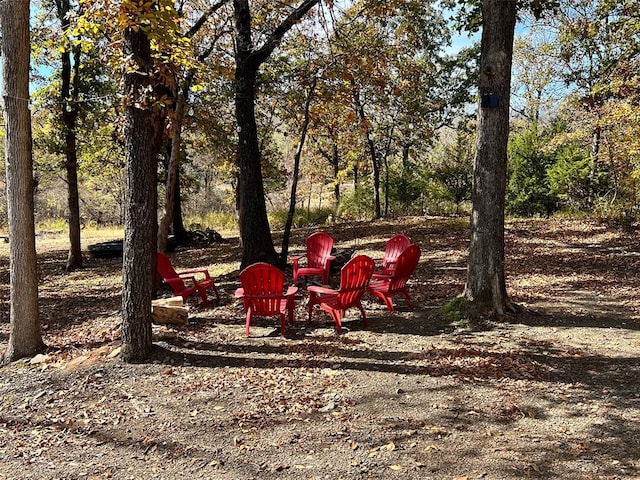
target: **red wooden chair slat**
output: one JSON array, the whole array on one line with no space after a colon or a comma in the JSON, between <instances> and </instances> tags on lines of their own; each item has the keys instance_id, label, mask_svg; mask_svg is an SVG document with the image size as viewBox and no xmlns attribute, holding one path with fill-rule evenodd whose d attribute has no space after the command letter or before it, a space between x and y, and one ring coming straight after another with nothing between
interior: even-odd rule
<instances>
[{"instance_id":1,"label":"red wooden chair slat","mask_svg":"<svg viewBox=\"0 0 640 480\"><path fill-rule=\"evenodd\" d=\"M407 281L416 269L421 253L420 248L416 245L410 245L397 257L396 267L393 272L386 275L376 275L374 279L370 282L367 288L369 292L383 300L386 305L388 310L393 313L394 309L392 297L395 293L403 293L409 308L413 308L407 287Z\"/></svg>"},{"instance_id":2,"label":"red wooden chair slat","mask_svg":"<svg viewBox=\"0 0 640 480\"><path fill-rule=\"evenodd\" d=\"M361 302L362 297L371 278L375 265L372 259L364 255L360 255L351 259L341 270L340 285L338 289L315 286L308 287L309 296L308 311L308 321L311 322L313 308L316 304L323 310L330 314L334 322L337 333L341 332L341 323L347 309L356 307L360 310L365 326L368 325L365 311Z\"/></svg>"},{"instance_id":3,"label":"red wooden chair slat","mask_svg":"<svg viewBox=\"0 0 640 480\"><path fill-rule=\"evenodd\" d=\"M209 302L207 298L207 290L213 290L216 296L217 301L220 301L219 293L215 284L209 273L206 269L194 269L177 272L174 268L170 259L164 254L158 251L157 256L157 272L162 277L163 281L171 287L175 295L183 297L183 304L191 294L198 293L205 308L209 308Z\"/></svg>"},{"instance_id":4,"label":"red wooden chair slat","mask_svg":"<svg viewBox=\"0 0 640 480\"><path fill-rule=\"evenodd\" d=\"M293 257L293 280L295 284L301 276L317 276L322 277L323 284L327 285L329 282L330 267L331 261L335 259L331 254L334 242L333 238L328 234L324 232L317 232L306 238L306 254L303 256ZM300 260L306 257L306 266L302 266Z\"/></svg>"},{"instance_id":5,"label":"red wooden chair slat","mask_svg":"<svg viewBox=\"0 0 640 480\"><path fill-rule=\"evenodd\" d=\"M246 322L245 335L249 336L251 320L253 316L279 316L281 325L281 336L285 335L287 313L290 324L294 322L295 295L299 289L293 285L284 292L284 273L276 267L268 263L260 262L247 267L239 274L242 287L236 290L236 297L242 298L246 314Z\"/></svg>"},{"instance_id":6,"label":"red wooden chair slat","mask_svg":"<svg viewBox=\"0 0 640 480\"><path fill-rule=\"evenodd\" d=\"M386 242L384 256L382 262L382 266L380 271L374 272L374 278L379 275L387 275L393 273L396 267L397 259L400 255L411 243L410 239L403 234L396 234Z\"/></svg>"}]
</instances>

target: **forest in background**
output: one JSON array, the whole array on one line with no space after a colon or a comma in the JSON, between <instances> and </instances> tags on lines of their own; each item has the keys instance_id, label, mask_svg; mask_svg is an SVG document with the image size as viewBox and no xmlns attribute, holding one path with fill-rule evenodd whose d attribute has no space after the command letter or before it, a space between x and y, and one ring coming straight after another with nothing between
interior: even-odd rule
<instances>
[{"instance_id":1,"label":"forest in background","mask_svg":"<svg viewBox=\"0 0 640 480\"><path fill-rule=\"evenodd\" d=\"M258 75L256 109L270 224L276 230L285 224L296 157L299 165L296 225L332 214L354 220L402 214L434 214L468 212L474 153L477 44L452 51L460 19L442 16L442 4L426 2L358 2L319 7L296 25ZM584 212L633 224L637 219L640 145L638 91L640 67L637 19L640 7L632 2L569 0L539 20L523 15L515 42L506 212L526 216ZM59 19L59 5L42 1L32 24L32 113L36 190L36 222L66 230L65 138L61 112L75 114L82 225L120 225L124 214L124 147L121 122L120 63L104 36L108 32L83 18L85 6L71 3L65 18ZM175 3L183 19L180 27L193 58L180 64L175 90L183 89L186 102L180 151L179 197L186 222L224 229L235 229L236 135L233 100L234 43L230 3L195 2ZM252 20L257 36L269 29L279 7L258 9ZM60 51L71 45L71 84L61 100L63 69ZM171 148L162 149L158 190L162 199ZM0 228L6 227L6 196L0 197ZM0 169L0 182L4 182L5 167Z\"/></svg>"}]
</instances>

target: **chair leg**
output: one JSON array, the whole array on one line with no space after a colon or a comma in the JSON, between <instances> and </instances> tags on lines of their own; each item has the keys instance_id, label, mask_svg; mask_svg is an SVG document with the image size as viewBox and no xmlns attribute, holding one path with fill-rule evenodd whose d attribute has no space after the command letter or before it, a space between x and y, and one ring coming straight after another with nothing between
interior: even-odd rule
<instances>
[{"instance_id":1,"label":"chair leg","mask_svg":"<svg viewBox=\"0 0 640 480\"><path fill-rule=\"evenodd\" d=\"M406 300L407 304L410 309L413 309L409 294L407 289L403 289L402 292Z\"/></svg>"},{"instance_id":2,"label":"chair leg","mask_svg":"<svg viewBox=\"0 0 640 480\"><path fill-rule=\"evenodd\" d=\"M209 308L209 303L207 297L206 289L199 287L198 289L198 293L202 301L203 305L205 308Z\"/></svg>"},{"instance_id":3,"label":"chair leg","mask_svg":"<svg viewBox=\"0 0 640 480\"><path fill-rule=\"evenodd\" d=\"M214 292L215 293L218 304L220 303L220 297L219 292L215 284L212 284L212 289Z\"/></svg>"},{"instance_id":4,"label":"chair leg","mask_svg":"<svg viewBox=\"0 0 640 480\"><path fill-rule=\"evenodd\" d=\"M251 308L248 308L247 311L246 315L246 319L245 336L248 337L249 337L251 316L252 315Z\"/></svg>"},{"instance_id":5,"label":"chair leg","mask_svg":"<svg viewBox=\"0 0 640 480\"><path fill-rule=\"evenodd\" d=\"M383 299L386 305L388 310L390 313L394 313L394 308L393 301L391 295L387 295L389 296L384 296Z\"/></svg>"},{"instance_id":6,"label":"chair leg","mask_svg":"<svg viewBox=\"0 0 640 480\"><path fill-rule=\"evenodd\" d=\"M366 312L365 312L364 308L361 303L358 306L359 310L360 310L365 327L368 327L368 320L366 316Z\"/></svg>"},{"instance_id":7,"label":"chair leg","mask_svg":"<svg viewBox=\"0 0 640 480\"><path fill-rule=\"evenodd\" d=\"M340 311L336 310L331 311L331 315L334 321L335 325L336 333L339 334L341 333L341 320L342 316Z\"/></svg>"},{"instance_id":8,"label":"chair leg","mask_svg":"<svg viewBox=\"0 0 640 480\"><path fill-rule=\"evenodd\" d=\"M286 321L285 314L283 313L280 314L281 330L281 336L283 337L285 336L286 326Z\"/></svg>"}]
</instances>

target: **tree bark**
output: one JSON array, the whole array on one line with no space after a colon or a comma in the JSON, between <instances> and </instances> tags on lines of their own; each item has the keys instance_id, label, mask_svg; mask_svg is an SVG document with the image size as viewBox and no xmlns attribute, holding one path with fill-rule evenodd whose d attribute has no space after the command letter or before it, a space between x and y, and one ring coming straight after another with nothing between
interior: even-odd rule
<instances>
[{"instance_id":1,"label":"tree bark","mask_svg":"<svg viewBox=\"0 0 640 480\"><path fill-rule=\"evenodd\" d=\"M4 354L4 362L10 362L26 356L31 356L43 350L45 346L42 339L38 303L38 287L37 258L35 244L33 164L32 151L31 120L29 108L30 16L29 2L6 1L0 1L0 27L2 31L1 47L5 134L6 189L10 244L9 252L10 296L10 334L7 348Z\"/></svg>"},{"instance_id":2,"label":"tree bark","mask_svg":"<svg viewBox=\"0 0 640 480\"><path fill-rule=\"evenodd\" d=\"M60 98L62 110L61 116L64 127L67 187L68 218L69 232L69 250L66 265L66 271L72 271L82 267L83 260L81 250L81 224L79 194L78 184L76 126L78 113L77 108L77 87L79 79L79 66L81 51L79 47L75 47L73 51L74 62L72 66L70 49L66 46L61 56L61 83ZM57 15L63 31L67 30L70 26L69 12L70 8L70 0L56 0Z\"/></svg>"},{"instance_id":3,"label":"tree bark","mask_svg":"<svg viewBox=\"0 0 640 480\"><path fill-rule=\"evenodd\" d=\"M178 167L176 174L172 221L173 234L178 245L185 245L189 243L189 238L188 233L184 225L184 220L182 212L181 190L180 179L180 170Z\"/></svg>"},{"instance_id":4,"label":"tree bark","mask_svg":"<svg viewBox=\"0 0 640 480\"><path fill-rule=\"evenodd\" d=\"M466 286L463 294L474 312L502 314L513 308L506 290L504 267L505 258L504 227L504 215L509 124L510 84L514 33L516 17L516 2L497 0L483 0L482 5L482 29L479 85L480 100L486 95L497 95L498 107L484 107L481 100L478 110L476 154L473 173L471 235Z\"/></svg>"},{"instance_id":5,"label":"tree bark","mask_svg":"<svg viewBox=\"0 0 640 480\"><path fill-rule=\"evenodd\" d=\"M296 201L297 187L299 175L299 169L301 157L310 123L310 108L312 100L315 95L315 90L317 83L317 75L315 72L312 83L308 91L304 109L304 119L301 127L300 138L294 159L290 197L289 209L284 229L280 261L283 266L287 263L287 259L290 235L293 223L295 213ZM323 198L321 193L320 198Z\"/></svg>"},{"instance_id":6,"label":"tree bark","mask_svg":"<svg viewBox=\"0 0 640 480\"><path fill-rule=\"evenodd\" d=\"M335 183L334 188L334 195L336 207L338 207L340 203L341 198L341 194L339 174L339 152L337 142L334 142L332 149L332 158L331 162L333 169L333 178Z\"/></svg>"},{"instance_id":7,"label":"tree bark","mask_svg":"<svg viewBox=\"0 0 640 480\"><path fill-rule=\"evenodd\" d=\"M378 219L382 217L380 194L380 166L376 146L372 136L371 128L368 125L368 120L362 103L360 97L360 92L352 81L354 100L358 117L361 123L367 125L365 128L365 137L368 148L372 166L374 203L374 218Z\"/></svg>"},{"instance_id":8,"label":"tree bark","mask_svg":"<svg viewBox=\"0 0 640 480\"><path fill-rule=\"evenodd\" d=\"M186 96L190 85L186 85L185 89L179 89L176 96L176 103L172 123L172 136L169 163L167 167L167 178L165 192L164 209L159 224L157 244L159 252L166 253L169 230L173 220L173 209L175 202L176 187L178 178L178 172L180 164L180 156L182 140L181 139L182 126L187 99Z\"/></svg>"},{"instance_id":9,"label":"tree bark","mask_svg":"<svg viewBox=\"0 0 640 480\"><path fill-rule=\"evenodd\" d=\"M267 215L261 165L261 156L258 140L254 103L254 94L256 75L256 67L244 64L241 60L236 71L236 116L238 127L238 172L237 199L240 235L243 249L241 269L255 262L265 262L277 265L278 259L274 246Z\"/></svg>"},{"instance_id":10,"label":"tree bark","mask_svg":"<svg viewBox=\"0 0 640 480\"><path fill-rule=\"evenodd\" d=\"M285 35L319 0L305 0L280 23L267 38L263 46L256 48L252 40L251 12L248 0L233 0L236 35L235 107L238 135L238 182L236 196L239 219L240 240L243 249L241 269L255 262L267 262L278 266L280 259L275 250L268 220L266 206L255 110L256 79L260 66L266 61Z\"/></svg>"},{"instance_id":11,"label":"tree bark","mask_svg":"<svg viewBox=\"0 0 640 480\"><path fill-rule=\"evenodd\" d=\"M125 33L124 56L133 62L126 71L124 81L126 101L124 124L126 189L125 196L125 224L123 257L122 328L122 358L128 362L138 362L146 360L151 352L152 345L151 328L151 304L155 274L157 218L157 164L155 154L155 128L151 107L144 95L149 91L152 62L149 38L143 30L127 28Z\"/></svg>"}]
</instances>

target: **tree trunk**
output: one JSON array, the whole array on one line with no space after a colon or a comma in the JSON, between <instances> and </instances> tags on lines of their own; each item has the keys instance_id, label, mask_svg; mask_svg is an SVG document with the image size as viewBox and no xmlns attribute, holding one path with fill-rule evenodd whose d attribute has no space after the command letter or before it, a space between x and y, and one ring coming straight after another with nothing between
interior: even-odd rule
<instances>
[{"instance_id":1,"label":"tree trunk","mask_svg":"<svg viewBox=\"0 0 640 480\"><path fill-rule=\"evenodd\" d=\"M396 127L392 126L387 137L383 159L383 163L385 171L384 184L384 217L388 216L389 212L389 182L390 176L389 167L389 163L388 159L390 154L393 135L395 128Z\"/></svg>"},{"instance_id":2,"label":"tree trunk","mask_svg":"<svg viewBox=\"0 0 640 480\"><path fill-rule=\"evenodd\" d=\"M255 114L255 94L257 70L260 64L252 57L253 47L251 36L250 14L248 1L234 0L234 6L237 32L235 84L235 111L238 134L238 154L237 161L238 167L237 204L238 208L240 237L243 249L241 269L255 262L265 262L278 265L279 259L274 247L267 215L261 165L261 159Z\"/></svg>"},{"instance_id":3,"label":"tree trunk","mask_svg":"<svg viewBox=\"0 0 640 480\"><path fill-rule=\"evenodd\" d=\"M267 215L262 173L260 152L255 114L255 100L256 78L260 65L267 60L273 51L280 43L283 37L319 0L304 0L267 36L262 47L257 48L252 41L250 0L233 0L236 35L235 109L238 133L238 182L236 196L239 219L240 240L243 250L241 269L255 262L262 261L278 265L279 259L274 247Z\"/></svg>"},{"instance_id":4,"label":"tree trunk","mask_svg":"<svg viewBox=\"0 0 640 480\"><path fill-rule=\"evenodd\" d=\"M175 201L176 187L180 162L181 142L181 134L185 108L187 100L186 96L188 91L188 84L185 89L179 89L176 96L176 102L172 125L172 136L169 163L167 167L167 175L164 206L163 213L160 220L157 239L158 251L166 253L169 230L173 219L173 209Z\"/></svg>"},{"instance_id":5,"label":"tree trunk","mask_svg":"<svg viewBox=\"0 0 640 480\"><path fill-rule=\"evenodd\" d=\"M152 63L149 39L143 30L128 28L125 33L124 55L134 63L128 67L124 82L127 101L124 116L126 193L125 191L125 225L123 260L122 325L122 358L128 362L146 361L152 349L151 324L151 304L155 273L157 218L157 193L156 189L157 165L155 154L155 129L150 105L145 105L143 94L149 87Z\"/></svg>"},{"instance_id":6,"label":"tree trunk","mask_svg":"<svg viewBox=\"0 0 640 480\"><path fill-rule=\"evenodd\" d=\"M172 221L172 229L177 245L185 245L189 243L189 238L188 233L184 225L184 221L182 213L181 191L180 180L180 171L179 167L176 174Z\"/></svg>"},{"instance_id":7,"label":"tree trunk","mask_svg":"<svg viewBox=\"0 0 640 480\"><path fill-rule=\"evenodd\" d=\"M479 96L497 95L498 106L485 106L481 100L478 111L476 155L474 165L472 199L471 236L466 286L463 294L474 312L502 314L513 307L507 295L504 273L504 217L507 159L507 146L509 131L509 114L511 69L516 12L516 2L497 0L484 0L482 8L482 30L479 87Z\"/></svg>"},{"instance_id":8,"label":"tree trunk","mask_svg":"<svg viewBox=\"0 0 640 480\"><path fill-rule=\"evenodd\" d=\"M240 235L243 249L241 269L255 262L265 262L277 265L278 259L274 246L267 215L259 146L255 116L253 92L255 87L255 79L256 73L253 68L240 68L236 68L236 116L238 127L238 184L237 191Z\"/></svg>"},{"instance_id":9,"label":"tree trunk","mask_svg":"<svg viewBox=\"0 0 640 480\"><path fill-rule=\"evenodd\" d=\"M69 239L69 250L66 265L66 271L72 271L82 267L83 260L81 250L81 225L77 165L76 125L78 113L77 98L77 87L79 79L79 66L81 51L79 47L74 47L74 65L71 64L71 54L70 47L66 47L61 56L61 84L60 97L62 109L61 117L64 127L67 188ZM57 15L63 31L67 30L70 25L69 13L70 9L70 0L56 0Z\"/></svg>"},{"instance_id":10,"label":"tree trunk","mask_svg":"<svg viewBox=\"0 0 640 480\"><path fill-rule=\"evenodd\" d=\"M365 137L368 148L372 166L374 203L374 218L378 219L382 217L380 194L380 168L375 143L372 137L371 127L367 126L365 128ZM360 98L360 92L352 81L354 100L359 120L363 124L368 124L364 108Z\"/></svg>"},{"instance_id":11,"label":"tree trunk","mask_svg":"<svg viewBox=\"0 0 640 480\"><path fill-rule=\"evenodd\" d=\"M289 242L291 231L295 213L297 186L298 182L300 161L308 130L310 121L310 110L311 102L315 94L315 90L317 82L317 75L314 76L306 98L304 109L304 118L300 134L300 139L295 155L292 176L292 183L290 197L289 209L283 235L282 246L280 261L281 265L286 265L287 261Z\"/></svg>"},{"instance_id":12,"label":"tree trunk","mask_svg":"<svg viewBox=\"0 0 640 480\"><path fill-rule=\"evenodd\" d=\"M2 31L1 53L2 57L2 78L4 106L6 187L10 244L9 252L10 298L10 332L7 348L4 354L4 361L9 362L38 353L44 349L38 306L38 285L37 258L35 245L33 165L32 150L31 121L29 108L30 16L29 2L1 1L0 6L0 27Z\"/></svg>"},{"instance_id":13,"label":"tree trunk","mask_svg":"<svg viewBox=\"0 0 640 480\"><path fill-rule=\"evenodd\" d=\"M337 142L333 142L332 155L333 177L335 182L334 189L334 196L336 204L336 207L338 207L340 203L341 197L340 183L339 176L339 152Z\"/></svg>"}]
</instances>

